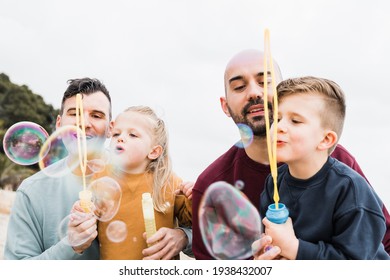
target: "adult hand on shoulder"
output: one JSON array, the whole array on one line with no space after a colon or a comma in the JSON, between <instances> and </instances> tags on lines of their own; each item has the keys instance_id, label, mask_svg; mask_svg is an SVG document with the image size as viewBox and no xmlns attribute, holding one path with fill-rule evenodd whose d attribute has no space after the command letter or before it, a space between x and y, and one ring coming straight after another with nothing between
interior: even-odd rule
<instances>
[{"instance_id":1,"label":"adult hand on shoulder","mask_svg":"<svg viewBox=\"0 0 390 280\"><path fill-rule=\"evenodd\" d=\"M78 200L73 206L71 211L70 220L68 226L68 240L73 249L76 253L80 254L84 251L90 247L93 241L97 236L97 221L95 217L90 213L85 213L80 206Z\"/></svg>"},{"instance_id":2,"label":"adult hand on shoulder","mask_svg":"<svg viewBox=\"0 0 390 280\"><path fill-rule=\"evenodd\" d=\"M147 239L147 243L152 245L141 252L145 255L144 260L168 260L179 254L187 245L188 243L187 235L182 230L178 229L173 229L162 227L157 231L154 235ZM144 237L146 240L146 233L144 233Z\"/></svg>"},{"instance_id":3,"label":"adult hand on shoulder","mask_svg":"<svg viewBox=\"0 0 390 280\"><path fill-rule=\"evenodd\" d=\"M179 187L180 188L176 190L175 193L177 195L183 194L184 195L190 200L192 199L192 191L194 184L194 182L182 182Z\"/></svg>"}]
</instances>

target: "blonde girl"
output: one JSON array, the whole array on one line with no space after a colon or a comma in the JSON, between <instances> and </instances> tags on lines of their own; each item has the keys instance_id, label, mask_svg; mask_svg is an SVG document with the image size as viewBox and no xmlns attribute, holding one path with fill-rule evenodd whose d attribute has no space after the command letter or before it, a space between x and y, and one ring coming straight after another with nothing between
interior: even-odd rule
<instances>
[{"instance_id":1,"label":"blonde girl","mask_svg":"<svg viewBox=\"0 0 390 280\"><path fill-rule=\"evenodd\" d=\"M157 116L152 109L146 106L135 106L127 109L116 118L111 134L110 148L112 164L106 168L104 172L99 173L95 177L109 176L118 182L122 190L122 198L118 212L111 221L105 222L98 221L98 236L100 244L100 253L101 259L142 259L149 255L162 259L178 259L178 248L186 246L187 240L183 239L183 231L177 240L171 229L175 229L179 225L191 228L192 222L191 203L190 199L193 183L185 183L173 173L171 160L169 155L168 140L168 133L164 121ZM148 244L144 234L145 230L142 212L141 197L144 192L151 192L153 200L157 233L149 238L153 244ZM106 227L113 221L121 221L125 223L127 228L127 236L121 243L113 242ZM185 195L178 195L179 191ZM173 251L177 255L172 255Z\"/></svg>"}]
</instances>

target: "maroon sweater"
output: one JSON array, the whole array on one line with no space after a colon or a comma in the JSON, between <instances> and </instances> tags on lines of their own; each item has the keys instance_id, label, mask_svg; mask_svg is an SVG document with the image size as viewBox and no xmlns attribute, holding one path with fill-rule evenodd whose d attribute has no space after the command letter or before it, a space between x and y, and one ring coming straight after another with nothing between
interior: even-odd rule
<instances>
[{"instance_id":1,"label":"maroon sweater","mask_svg":"<svg viewBox=\"0 0 390 280\"><path fill-rule=\"evenodd\" d=\"M260 194L263 192L266 177L270 174L270 165L264 165L256 162L248 157L244 149L233 146L226 153L221 156L202 172L198 178L193 189L193 215L192 219L193 239L192 249L196 259L213 259L203 243L199 225L199 219L198 210L201 199L208 186L217 181L225 181L232 185L238 180L244 181L244 187L242 191L250 200L255 207L259 209ZM368 181L354 157L341 145L337 145L335 150L331 156L335 158L349 166L363 176ZM386 220L386 233L382 241L387 252L390 254L390 215L383 204L382 210Z\"/></svg>"}]
</instances>

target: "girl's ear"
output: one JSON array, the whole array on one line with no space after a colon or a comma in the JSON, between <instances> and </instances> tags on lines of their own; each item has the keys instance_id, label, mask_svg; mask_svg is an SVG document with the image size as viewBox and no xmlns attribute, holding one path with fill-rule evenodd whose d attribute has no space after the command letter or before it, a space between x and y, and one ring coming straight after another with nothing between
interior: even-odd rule
<instances>
[{"instance_id":1,"label":"girl's ear","mask_svg":"<svg viewBox=\"0 0 390 280\"><path fill-rule=\"evenodd\" d=\"M321 150L328 150L337 142L338 138L337 133L333 131L327 131L323 139L320 143L318 147Z\"/></svg>"},{"instance_id":2,"label":"girl's ear","mask_svg":"<svg viewBox=\"0 0 390 280\"><path fill-rule=\"evenodd\" d=\"M156 159L162 154L163 150L162 146L158 145L157 145L155 146L154 146L148 155L148 157L151 161L152 160Z\"/></svg>"}]
</instances>

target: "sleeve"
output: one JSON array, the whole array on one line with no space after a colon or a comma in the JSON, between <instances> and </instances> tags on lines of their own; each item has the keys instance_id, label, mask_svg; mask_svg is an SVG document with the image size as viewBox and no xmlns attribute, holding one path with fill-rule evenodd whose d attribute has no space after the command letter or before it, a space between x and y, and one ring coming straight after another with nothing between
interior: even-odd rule
<instances>
[{"instance_id":1,"label":"sleeve","mask_svg":"<svg viewBox=\"0 0 390 280\"><path fill-rule=\"evenodd\" d=\"M181 226L188 227L192 227L192 204L191 200L190 200L183 195L181 195L175 197L175 207L174 205L175 216L178 220L179 225Z\"/></svg>"},{"instance_id":2,"label":"sleeve","mask_svg":"<svg viewBox=\"0 0 390 280\"><path fill-rule=\"evenodd\" d=\"M335 226L335 236L328 242L321 241L317 243L313 243L299 239L299 245L297 259L304 260L313 260L317 259L322 260L352 259L371 260L380 258L389 259L388 255L382 251L383 247L381 243L384 227L383 218L377 214L361 209L355 209L346 214L342 217L337 219ZM363 227L368 230L362 230Z\"/></svg>"},{"instance_id":3,"label":"sleeve","mask_svg":"<svg viewBox=\"0 0 390 280\"><path fill-rule=\"evenodd\" d=\"M192 210L193 217L192 222L193 236L192 243L193 241L192 247L192 251L196 259L206 260L204 259L213 259L203 243L202 235L200 230L199 221L199 209L200 205L204 192L204 186L208 185L202 180L200 176L196 182L193 189L192 202L193 212Z\"/></svg>"},{"instance_id":4,"label":"sleeve","mask_svg":"<svg viewBox=\"0 0 390 280\"><path fill-rule=\"evenodd\" d=\"M381 203L374 192L363 177L355 175L354 179L351 177L350 183L343 186L342 179L331 186L341 190L337 196L337 200L332 217L332 236L315 243L299 240L299 245L297 259L318 259L322 260L333 259L359 259L363 260L384 259L389 259L389 255L385 251L382 242L386 229L385 219L381 210Z\"/></svg>"},{"instance_id":5,"label":"sleeve","mask_svg":"<svg viewBox=\"0 0 390 280\"><path fill-rule=\"evenodd\" d=\"M193 258L194 256L192 249L192 228L188 227L177 227L180 229L186 234L188 240L188 244L187 244L186 248L185 248L181 251L188 256Z\"/></svg>"},{"instance_id":6,"label":"sleeve","mask_svg":"<svg viewBox=\"0 0 390 280\"><path fill-rule=\"evenodd\" d=\"M188 240L187 246L181 251L185 254L193 258L192 245L192 201L183 195L179 196L175 196L174 214L178 221L179 226L178 228L182 230L186 235ZM179 177L173 177L174 185L178 186L182 181Z\"/></svg>"},{"instance_id":7,"label":"sleeve","mask_svg":"<svg viewBox=\"0 0 390 280\"><path fill-rule=\"evenodd\" d=\"M9 220L7 237L4 254L5 259L15 260L20 259L33 259L42 260L65 259L78 259L80 255L76 254L71 247L65 244L65 242L61 241L46 250L44 248L43 231L39 221L38 216L34 210L27 195L23 192L18 190L16 196Z\"/></svg>"},{"instance_id":8,"label":"sleeve","mask_svg":"<svg viewBox=\"0 0 390 280\"><path fill-rule=\"evenodd\" d=\"M369 182L358 163L353 155L350 154L342 145L338 144L333 152L331 156L337 159L345 164L350 167L362 176ZM390 216L388 211L385 205L383 203L382 207L382 211L385 217L386 223L386 232L382 242L384 245L386 250L390 255Z\"/></svg>"}]
</instances>

